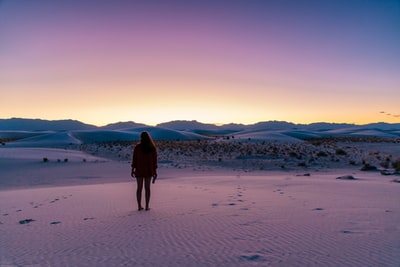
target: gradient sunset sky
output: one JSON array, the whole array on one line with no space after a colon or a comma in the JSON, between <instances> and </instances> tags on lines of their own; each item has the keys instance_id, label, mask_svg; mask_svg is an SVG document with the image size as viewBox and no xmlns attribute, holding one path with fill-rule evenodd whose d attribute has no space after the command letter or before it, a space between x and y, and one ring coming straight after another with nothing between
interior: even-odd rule
<instances>
[{"instance_id":1,"label":"gradient sunset sky","mask_svg":"<svg viewBox=\"0 0 400 267\"><path fill-rule=\"evenodd\" d=\"M347 0L285 1L250 0L236 1L199 1L59 0L0 0L0 118L74 119L99 126L118 121L134 121L151 125L172 120L196 120L209 123L251 123L270 120L283 120L297 123L326 122L344 122L361 124L373 122L400 122L400 1Z\"/></svg>"}]
</instances>

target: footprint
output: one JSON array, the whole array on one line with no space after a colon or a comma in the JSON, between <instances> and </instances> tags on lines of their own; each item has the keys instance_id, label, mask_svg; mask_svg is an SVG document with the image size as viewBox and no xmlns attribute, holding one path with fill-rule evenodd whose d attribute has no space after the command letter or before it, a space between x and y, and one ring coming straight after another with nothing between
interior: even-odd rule
<instances>
[{"instance_id":1,"label":"footprint","mask_svg":"<svg viewBox=\"0 0 400 267\"><path fill-rule=\"evenodd\" d=\"M57 198L52 201L49 203L56 203L54 202L59 201L59 198Z\"/></svg>"},{"instance_id":2,"label":"footprint","mask_svg":"<svg viewBox=\"0 0 400 267\"><path fill-rule=\"evenodd\" d=\"M349 230L342 230L341 233L346 234L352 234L353 232Z\"/></svg>"},{"instance_id":3,"label":"footprint","mask_svg":"<svg viewBox=\"0 0 400 267\"><path fill-rule=\"evenodd\" d=\"M27 224L32 222L36 220L30 219L24 219L26 220L21 220L20 219L19 224Z\"/></svg>"},{"instance_id":4,"label":"footprint","mask_svg":"<svg viewBox=\"0 0 400 267\"><path fill-rule=\"evenodd\" d=\"M263 259L261 255L257 254L251 254L247 255L241 255L240 258L242 260L248 261L255 262L263 261Z\"/></svg>"}]
</instances>

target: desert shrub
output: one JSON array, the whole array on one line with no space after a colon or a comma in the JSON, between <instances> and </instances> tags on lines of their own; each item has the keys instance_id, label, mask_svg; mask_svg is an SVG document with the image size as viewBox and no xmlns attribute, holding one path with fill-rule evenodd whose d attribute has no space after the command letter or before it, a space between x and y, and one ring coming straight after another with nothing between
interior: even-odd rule
<instances>
[{"instance_id":1,"label":"desert shrub","mask_svg":"<svg viewBox=\"0 0 400 267\"><path fill-rule=\"evenodd\" d=\"M48 162L50 160L46 157L44 157L43 160L43 162Z\"/></svg>"},{"instance_id":2,"label":"desert shrub","mask_svg":"<svg viewBox=\"0 0 400 267\"><path fill-rule=\"evenodd\" d=\"M310 142L315 146L321 146L322 144L322 142L320 141L313 141L315 142Z\"/></svg>"},{"instance_id":3,"label":"desert shrub","mask_svg":"<svg viewBox=\"0 0 400 267\"><path fill-rule=\"evenodd\" d=\"M389 162L388 161L384 161L380 163L380 166L386 169L390 168L389 167Z\"/></svg>"},{"instance_id":4,"label":"desert shrub","mask_svg":"<svg viewBox=\"0 0 400 267\"><path fill-rule=\"evenodd\" d=\"M392 162L392 166L395 170L396 172L400 172L400 159L398 159Z\"/></svg>"},{"instance_id":5,"label":"desert shrub","mask_svg":"<svg viewBox=\"0 0 400 267\"><path fill-rule=\"evenodd\" d=\"M318 157L326 157L329 155L327 153L323 151L319 151L317 154Z\"/></svg>"},{"instance_id":6,"label":"desert shrub","mask_svg":"<svg viewBox=\"0 0 400 267\"><path fill-rule=\"evenodd\" d=\"M365 163L361 169L361 171L372 171L377 170L377 167L374 166L369 164L370 163Z\"/></svg>"},{"instance_id":7,"label":"desert shrub","mask_svg":"<svg viewBox=\"0 0 400 267\"><path fill-rule=\"evenodd\" d=\"M341 149L337 149L336 151L336 155L347 155L347 152L345 150Z\"/></svg>"},{"instance_id":8,"label":"desert shrub","mask_svg":"<svg viewBox=\"0 0 400 267\"><path fill-rule=\"evenodd\" d=\"M66 158L65 157L64 162L68 162L68 158Z\"/></svg>"},{"instance_id":9,"label":"desert shrub","mask_svg":"<svg viewBox=\"0 0 400 267\"><path fill-rule=\"evenodd\" d=\"M306 163L304 162L299 162L298 165L300 167L307 167Z\"/></svg>"}]
</instances>

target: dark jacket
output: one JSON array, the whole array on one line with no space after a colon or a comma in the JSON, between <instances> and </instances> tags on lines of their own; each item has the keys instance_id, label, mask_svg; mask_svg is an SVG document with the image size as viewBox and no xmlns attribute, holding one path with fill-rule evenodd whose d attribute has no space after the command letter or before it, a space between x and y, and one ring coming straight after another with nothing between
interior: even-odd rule
<instances>
[{"instance_id":1,"label":"dark jacket","mask_svg":"<svg viewBox=\"0 0 400 267\"><path fill-rule=\"evenodd\" d=\"M148 153L144 153L142 149L141 145L140 143L135 146L133 153L132 163L131 165L134 171L135 178L136 177L151 177L155 175L156 174L157 164L157 153L156 149L153 151Z\"/></svg>"}]
</instances>

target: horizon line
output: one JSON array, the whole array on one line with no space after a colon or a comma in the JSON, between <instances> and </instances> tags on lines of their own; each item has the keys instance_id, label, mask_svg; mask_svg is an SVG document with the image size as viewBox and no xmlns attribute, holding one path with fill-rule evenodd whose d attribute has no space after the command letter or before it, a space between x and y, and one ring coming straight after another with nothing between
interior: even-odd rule
<instances>
[{"instance_id":1,"label":"horizon line","mask_svg":"<svg viewBox=\"0 0 400 267\"><path fill-rule=\"evenodd\" d=\"M139 122L131 120L127 121L122 121L110 122L103 125L88 123L78 119L70 119L72 118L64 119L51 119L37 118L15 117L9 118L0 118L0 120L10 120L14 119L29 120L38 120L51 122L62 121L76 121L88 125L98 127L104 127L112 124L125 123L129 123L142 124L146 126L150 126L155 127L162 124L174 122L194 122L198 123L203 124L213 125L218 127L226 125L233 124L247 126L265 122L280 122L298 125L308 125L321 123L334 124L345 124L362 126L363 125L384 123L389 124L400 124L400 122L392 122L378 121L365 123L347 122L318 121L311 122L307 123L302 123L290 121L282 120L273 120L275 119L267 120L263 120L252 123L233 122L225 123L219 123L205 122L199 121L195 119L179 119L162 122L154 124L148 124L143 122Z\"/></svg>"}]
</instances>

